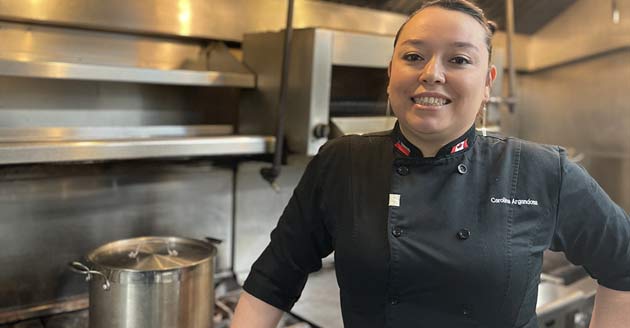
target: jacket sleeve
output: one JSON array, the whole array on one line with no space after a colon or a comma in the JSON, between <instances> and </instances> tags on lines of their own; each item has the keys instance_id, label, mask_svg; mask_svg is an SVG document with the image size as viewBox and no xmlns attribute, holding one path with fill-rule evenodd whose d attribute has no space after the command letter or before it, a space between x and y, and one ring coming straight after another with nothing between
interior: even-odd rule
<instances>
[{"instance_id":1,"label":"jacket sleeve","mask_svg":"<svg viewBox=\"0 0 630 328\"><path fill-rule=\"evenodd\" d=\"M322 265L321 259L331 253L333 249L331 237L324 222L323 213L321 178L326 155L324 149L311 160L271 235L271 241L253 265L244 285L244 290L267 303L288 312L299 298L306 282L308 274L319 270Z\"/></svg>"},{"instance_id":2,"label":"jacket sleeve","mask_svg":"<svg viewBox=\"0 0 630 328\"><path fill-rule=\"evenodd\" d=\"M582 265L586 270L600 285L617 290L630 291L630 219L627 213L612 201L609 197L597 183L583 168L567 159L565 152L560 150L560 169L561 183L559 194L556 223L553 239L550 248L556 251L564 251L569 261L577 265Z\"/></svg>"}]
</instances>

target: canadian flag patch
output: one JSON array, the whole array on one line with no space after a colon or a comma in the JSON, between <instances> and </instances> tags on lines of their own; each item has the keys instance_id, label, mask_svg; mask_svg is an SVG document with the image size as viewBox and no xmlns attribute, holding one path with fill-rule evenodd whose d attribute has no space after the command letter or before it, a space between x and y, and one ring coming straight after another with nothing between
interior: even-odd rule
<instances>
[{"instance_id":1,"label":"canadian flag patch","mask_svg":"<svg viewBox=\"0 0 630 328\"><path fill-rule=\"evenodd\" d=\"M469 147L468 144L468 139L465 140L453 146L450 153L452 154L466 149Z\"/></svg>"},{"instance_id":2,"label":"canadian flag patch","mask_svg":"<svg viewBox=\"0 0 630 328\"><path fill-rule=\"evenodd\" d=\"M409 156L411 151L410 150L409 148L400 141L397 141L394 146L402 153L406 156Z\"/></svg>"}]
</instances>

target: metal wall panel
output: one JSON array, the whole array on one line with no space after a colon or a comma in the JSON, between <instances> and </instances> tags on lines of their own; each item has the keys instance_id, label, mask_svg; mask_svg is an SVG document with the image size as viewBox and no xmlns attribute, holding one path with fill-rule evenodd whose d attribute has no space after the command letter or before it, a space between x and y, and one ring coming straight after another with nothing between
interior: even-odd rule
<instances>
[{"instance_id":1,"label":"metal wall panel","mask_svg":"<svg viewBox=\"0 0 630 328\"><path fill-rule=\"evenodd\" d=\"M226 241L219 247L217 267L222 271L231 267L232 169L213 167L210 161L143 161L85 165L7 166L0 167L0 255L0 309L30 306L37 303L44 303L87 292L88 287L83 277L68 270L67 263L85 256L91 250L107 242L141 235L173 235L200 239L209 236Z\"/></svg>"},{"instance_id":2,"label":"metal wall panel","mask_svg":"<svg viewBox=\"0 0 630 328\"><path fill-rule=\"evenodd\" d=\"M612 197L616 201L628 211L630 211L630 143L630 97L627 86L627 81L630 76L630 50L624 50L532 74L519 75L519 102L516 117L519 126L518 135L522 138L574 148L576 154L582 153L586 156L582 163Z\"/></svg>"},{"instance_id":3,"label":"metal wall panel","mask_svg":"<svg viewBox=\"0 0 630 328\"><path fill-rule=\"evenodd\" d=\"M274 191L269 184L260 176L260 169L271 164L260 162L244 162L239 164L236 175L235 234L235 257L234 270L244 279L254 261L258 258L270 240L270 233L276 225L298 182L301 177L309 159L308 157L290 157L290 164L282 167L282 173L276 182L280 188L279 192Z\"/></svg>"},{"instance_id":4,"label":"metal wall panel","mask_svg":"<svg viewBox=\"0 0 630 328\"><path fill-rule=\"evenodd\" d=\"M528 46L528 70L536 70L595 56L614 50L630 48L630 19L622 13L630 13L630 1L617 1L618 7L622 17L618 24L613 23L612 18L611 1L591 0L579 0L536 33L531 39ZM586 23L585 17L588 17L588 23Z\"/></svg>"},{"instance_id":5,"label":"metal wall panel","mask_svg":"<svg viewBox=\"0 0 630 328\"><path fill-rule=\"evenodd\" d=\"M379 36L338 31L334 33L332 60L334 65L366 67L383 68L387 68L392 57L394 36Z\"/></svg>"}]
</instances>

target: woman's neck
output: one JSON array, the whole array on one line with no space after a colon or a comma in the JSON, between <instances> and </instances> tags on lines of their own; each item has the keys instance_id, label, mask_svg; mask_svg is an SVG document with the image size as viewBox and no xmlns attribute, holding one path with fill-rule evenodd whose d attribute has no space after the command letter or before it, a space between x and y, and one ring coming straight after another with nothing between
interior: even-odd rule
<instances>
[{"instance_id":1,"label":"woman's neck","mask_svg":"<svg viewBox=\"0 0 630 328\"><path fill-rule=\"evenodd\" d=\"M421 151L423 157L435 157L441 148L466 133L467 129L454 134L455 135L446 135L448 136L437 134L434 135L430 134L426 134L421 136L415 133L407 131L401 124L400 126L400 130L404 137L417 148Z\"/></svg>"}]
</instances>

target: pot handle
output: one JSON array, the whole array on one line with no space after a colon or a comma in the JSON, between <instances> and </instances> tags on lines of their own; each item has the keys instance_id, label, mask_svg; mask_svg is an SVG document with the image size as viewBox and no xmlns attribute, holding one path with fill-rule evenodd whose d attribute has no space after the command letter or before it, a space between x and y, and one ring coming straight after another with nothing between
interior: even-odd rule
<instances>
[{"instance_id":1,"label":"pot handle","mask_svg":"<svg viewBox=\"0 0 630 328\"><path fill-rule=\"evenodd\" d=\"M104 278L104 282L102 285L103 290L107 291L111 289L111 285L107 277L102 273L96 270L92 270L88 267L80 262L74 261L68 264L71 270L78 273L87 275L85 281L89 281L92 279L92 275L99 275Z\"/></svg>"},{"instance_id":2,"label":"pot handle","mask_svg":"<svg viewBox=\"0 0 630 328\"><path fill-rule=\"evenodd\" d=\"M171 248L171 243L167 240L160 240L166 244L167 250L169 256L177 256L179 255L177 251L177 250ZM143 243L138 244L134 251L129 252L128 255L129 258L135 259L139 253L141 247L145 245L146 242L141 242Z\"/></svg>"},{"instance_id":3,"label":"pot handle","mask_svg":"<svg viewBox=\"0 0 630 328\"><path fill-rule=\"evenodd\" d=\"M217 246L223 242L223 240L215 238L208 236L206 236L205 239L206 241L214 246Z\"/></svg>"}]
</instances>

